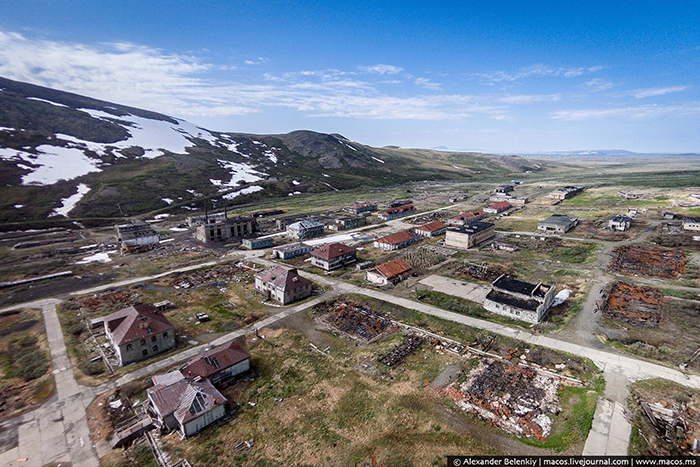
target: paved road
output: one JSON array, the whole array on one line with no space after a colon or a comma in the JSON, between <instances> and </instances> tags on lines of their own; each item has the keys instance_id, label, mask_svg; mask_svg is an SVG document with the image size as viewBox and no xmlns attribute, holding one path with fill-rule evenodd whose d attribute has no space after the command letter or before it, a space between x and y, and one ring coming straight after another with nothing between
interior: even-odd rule
<instances>
[{"instance_id":1,"label":"paved road","mask_svg":"<svg viewBox=\"0 0 700 467\"><path fill-rule=\"evenodd\" d=\"M455 296L481 304L483 303L490 289L489 287L469 282L465 282L450 278L437 275L431 275L418 282L429 287L435 291Z\"/></svg>"},{"instance_id":2,"label":"paved road","mask_svg":"<svg viewBox=\"0 0 700 467\"><path fill-rule=\"evenodd\" d=\"M18 429L18 446L0 454L0 465L7 466L39 467L53 463L70 463L74 467L99 467L99 462L92 445L86 415L86 409L92 399L92 389L79 386L75 380L64 342L56 311L58 300L49 299L34 303L42 309L52 361L57 393L50 401L39 408L20 417L15 425L9 429ZM23 457L28 460L19 462Z\"/></svg>"}]
</instances>

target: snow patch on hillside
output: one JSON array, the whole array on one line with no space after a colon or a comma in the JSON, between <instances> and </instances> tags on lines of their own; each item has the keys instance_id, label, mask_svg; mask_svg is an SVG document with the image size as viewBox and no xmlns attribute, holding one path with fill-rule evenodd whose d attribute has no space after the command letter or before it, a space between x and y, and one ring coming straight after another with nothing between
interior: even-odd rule
<instances>
[{"instance_id":1,"label":"snow patch on hillside","mask_svg":"<svg viewBox=\"0 0 700 467\"><path fill-rule=\"evenodd\" d=\"M244 195L260 191L264 190L263 189L263 188L259 186L251 186L242 189L238 191L226 194L222 196L225 199L230 200L242 195Z\"/></svg>"},{"instance_id":2,"label":"snow patch on hillside","mask_svg":"<svg viewBox=\"0 0 700 467\"><path fill-rule=\"evenodd\" d=\"M246 183L250 183L262 180L262 177L268 175L254 169L251 164L240 163L218 159L217 161L221 167L229 171L231 179L228 183L219 185L226 187L233 187L237 186L239 181L242 181Z\"/></svg>"},{"instance_id":3,"label":"snow patch on hillside","mask_svg":"<svg viewBox=\"0 0 700 467\"><path fill-rule=\"evenodd\" d=\"M77 186L77 193L61 200L62 205L54 210L48 217L56 216L60 216L69 217L68 214L77 204L90 189L87 185L82 183Z\"/></svg>"},{"instance_id":4,"label":"snow patch on hillside","mask_svg":"<svg viewBox=\"0 0 700 467\"><path fill-rule=\"evenodd\" d=\"M31 172L22 177L22 185L50 185L62 180L69 180L93 172L100 172L101 170L97 165L100 161L94 160L85 155L81 149L70 147L59 147L47 145L41 145L36 148L39 154L33 154L23 151L5 148L0 148L0 160L20 160L32 165L18 164L16 165Z\"/></svg>"},{"instance_id":5,"label":"snow patch on hillside","mask_svg":"<svg viewBox=\"0 0 700 467\"><path fill-rule=\"evenodd\" d=\"M373 156L371 156L372 159L383 164L385 163L385 161L380 159Z\"/></svg>"},{"instance_id":6,"label":"snow patch on hillside","mask_svg":"<svg viewBox=\"0 0 700 467\"><path fill-rule=\"evenodd\" d=\"M54 102L48 100L35 97L27 97L28 100L33 100L48 103L55 106L60 107L69 107L69 106L62 104Z\"/></svg>"}]
</instances>

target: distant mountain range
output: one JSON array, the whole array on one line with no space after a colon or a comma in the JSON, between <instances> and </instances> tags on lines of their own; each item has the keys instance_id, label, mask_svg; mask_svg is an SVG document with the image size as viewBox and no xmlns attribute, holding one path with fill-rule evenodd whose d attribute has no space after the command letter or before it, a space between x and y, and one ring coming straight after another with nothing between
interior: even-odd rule
<instances>
[{"instance_id":1,"label":"distant mountain range","mask_svg":"<svg viewBox=\"0 0 700 467\"><path fill-rule=\"evenodd\" d=\"M214 206L252 201L256 199L368 187L390 186L416 180L466 180L478 177L542 170L541 164L521 157L392 147L376 148L352 141L338 134L324 134L311 131L297 131L280 135L259 135L210 131L174 117L21 82L0 78L0 225L20 225L28 222L79 219L83 222L106 223L112 220L167 208L190 210L202 206L204 198Z\"/></svg>"},{"instance_id":2,"label":"distant mountain range","mask_svg":"<svg viewBox=\"0 0 700 467\"><path fill-rule=\"evenodd\" d=\"M682 154L674 153L638 153L621 149L612 149L608 150L586 150L564 151L537 152L533 153L518 153L519 156L526 157L596 157L607 158L630 157L675 156L699 156L700 154L694 153L686 153Z\"/></svg>"}]
</instances>

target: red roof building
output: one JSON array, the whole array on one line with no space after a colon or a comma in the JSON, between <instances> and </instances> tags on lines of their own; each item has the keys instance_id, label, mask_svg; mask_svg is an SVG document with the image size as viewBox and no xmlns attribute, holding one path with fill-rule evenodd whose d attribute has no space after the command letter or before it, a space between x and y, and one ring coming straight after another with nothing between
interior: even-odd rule
<instances>
[{"instance_id":1,"label":"red roof building","mask_svg":"<svg viewBox=\"0 0 700 467\"><path fill-rule=\"evenodd\" d=\"M403 231L380 238L373 242L374 247L384 250L394 250L406 247L418 241L422 238L410 231Z\"/></svg>"},{"instance_id":2,"label":"red roof building","mask_svg":"<svg viewBox=\"0 0 700 467\"><path fill-rule=\"evenodd\" d=\"M119 365L123 365L148 358L153 355L175 348L175 337L174 328L164 315L159 313L153 305L141 304L128 307L104 317L103 321L105 330L105 334L116 355Z\"/></svg>"},{"instance_id":3,"label":"red roof building","mask_svg":"<svg viewBox=\"0 0 700 467\"><path fill-rule=\"evenodd\" d=\"M487 213L495 214L506 211L512 207L512 205L504 200L500 202L495 202L492 203L487 207L482 210Z\"/></svg>"},{"instance_id":4,"label":"red roof building","mask_svg":"<svg viewBox=\"0 0 700 467\"><path fill-rule=\"evenodd\" d=\"M328 271L340 268L356 262L357 249L339 242L337 243L325 244L318 248L311 251L311 263L312 265Z\"/></svg>"},{"instance_id":5,"label":"red roof building","mask_svg":"<svg viewBox=\"0 0 700 467\"><path fill-rule=\"evenodd\" d=\"M283 305L302 299L311 295L313 285L311 281L300 276L296 268L292 269L287 269L280 266L277 266L255 274L255 288L258 293Z\"/></svg>"},{"instance_id":6,"label":"red roof building","mask_svg":"<svg viewBox=\"0 0 700 467\"><path fill-rule=\"evenodd\" d=\"M417 235L424 237L433 237L444 234L447 228L447 227L443 222L439 221L434 221L419 227L415 228L414 231Z\"/></svg>"},{"instance_id":7,"label":"red roof building","mask_svg":"<svg viewBox=\"0 0 700 467\"><path fill-rule=\"evenodd\" d=\"M486 213L481 209L474 210L461 212L458 215L448 219L447 224L452 225L460 226L474 222L478 221L486 217Z\"/></svg>"},{"instance_id":8,"label":"red roof building","mask_svg":"<svg viewBox=\"0 0 700 467\"><path fill-rule=\"evenodd\" d=\"M189 360L179 371L187 378L193 379L198 378L202 379L206 378L214 384L230 379L250 369L250 355L239 345L232 341L216 347L196 357Z\"/></svg>"},{"instance_id":9,"label":"red roof building","mask_svg":"<svg viewBox=\"0 0 700 467\"><path fill-rule=\"evenodd\" d=\"M411 275L413 271L410 265L404 259L399 259L385 263L367 271L367 281L380 285L395 284Z\"/></svg>"}]
</instances>

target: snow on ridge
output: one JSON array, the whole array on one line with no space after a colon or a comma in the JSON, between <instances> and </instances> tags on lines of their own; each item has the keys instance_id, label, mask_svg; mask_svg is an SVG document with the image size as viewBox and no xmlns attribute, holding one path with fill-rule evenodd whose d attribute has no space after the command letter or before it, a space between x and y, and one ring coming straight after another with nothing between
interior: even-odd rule
<instances>
[{"instance_id":1,"label":"snow on ridge","mask_svg":"<svg viewBox=\"0 0 700 467\"><path fill-rule=\"evenodd\" d=\"M108 255L117 253L117 250L111 250L104 252L99 252L89 256L85 257L81 260L75 263L78 264L86 264L94 262L111 262L112 260Z\"/></svg>"},{"instance_id":2,"label":"snow on ridge","mask_svg":"<svg viewBox=\"0 0 700 467\"><path fill-rule=\"evenodd\" d=\"M302 184L296 180L292 180L292 184L296 186Z\"/></svg>"},{"instance_id":3,"label":"snow on ridge","mask_svg":"<svg viewBox=\"0 0 700 467\"><path fill-rule=\"evenodd\" d=\"M237 191L226 194L222 196L225 199L230 200L242 195L244 195L256 192L263 190L260 186L255 185L253 186L247 187Z\"/></svg>"},{"instance_id":4,"label":"snow on ridge","mask_svg":"<svg viewBox=\"0 0 700 467\"><path fill-rule=\"evenodd\" d=\"M371 156L371 158L383 164L385 163L385 161L380 159L373 156Z\"/></svg>"},{"instance_id":5,"label":"snow on ridge","mask_svg":"<svg viewBox=\"0 0 700 467\"><path fill-rule=\"evenodd\" d=\"M172 205L174 201L173 199L167 198L162 198L160 199L169 205Z\"/></svg>"},{"instance_id":6,"label":"snow on ridge","mask_svg":"<svg viewBox=\"0 0 700 467\"><path fill-rule=\"evenodd\" d=\"M16 130L15 129L10 127L6 127L0 126L0 131L18 131Z\"/></svg>"},{"instance_id":7,"label":"snow on ridge","mask_svg":"<svg viewBox=\"0 0 700 467\"><path fill-rule=\"evenodd\" d=\"M21 204L17 204L13 206L15 207L13 208L20 209L22 208L26 205Z\"/></svg>"},{"instance_id":8,"label":"snow on ridge","mask_svg":"<svg viewBox=\"0 0 700 467\"><path fill-rule=\"evenodd\" d=\"M77 204L83 197L87 193L91 190L88 186L82 183L77 186L77 192L67 198L63 198L61 201L62 203L61 207L55 208L51 214L50 213L48 217L59 216L69 217L68 214Z\"/></svg>"},{"instance_id":9,"label":"snow on ridge","mask_svg":"<svg viewBox=\"0 0 700 467\"><path fill-rule=\"evenodd\" d=\"M224 186L233 187L237 186L238 182L242 180L246 183L261 181L263 176L268 175L254 169L250 164L233 162L220 159L216 159L221 167L228 170L231 175L231 180L227 183L221 185Z\"/></svg>"},{"instance_id":10,"label":"snow on ridge","mask_svg":"<svg viewBox=\"0 0 700 467\"><path fill-rule=\"evenodd\" d=\"M45 99L34 97L27 97L28 100L33 100L48 103L58 107L62 107L69 108L69 106L62 104L50 101Z\"/></svg>"}]
</instances>

